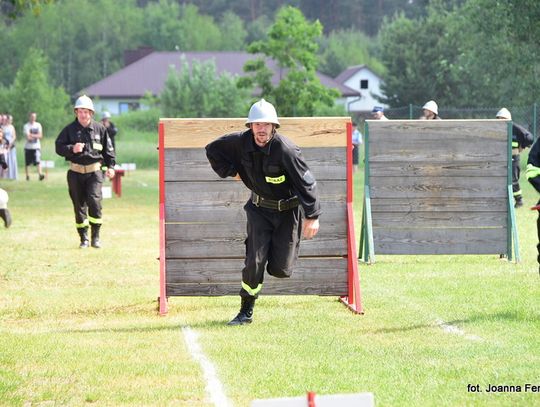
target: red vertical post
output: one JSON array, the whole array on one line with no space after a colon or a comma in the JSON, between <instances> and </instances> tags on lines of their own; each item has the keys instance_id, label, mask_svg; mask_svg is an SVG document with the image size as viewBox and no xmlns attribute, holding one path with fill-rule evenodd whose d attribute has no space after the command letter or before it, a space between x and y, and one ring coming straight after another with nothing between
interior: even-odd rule
<instances>
[{"instance_id":1,"label":"red vertical post","mask_svg":"<svg viewBox=\"0 0 540 407\"><path fill-rule=\"evenodd\" d=\"M347 184L347 226L348 254L347 258L348 266L348 297L341 299L353 312L364 314L361 301L360 286L358 268L358 264L356 256L356 240L354 228L353 192L353 158L352 151L353 147L352 142L352 122L347 122L347 146L346 150L347 158L347 166L346 170Z\"/></svg>"},{"instance_id":2,"label":"red vertical post","mask_svg":"<svg viewBox=\"0 0 540 407\"><path fill-rule=\"evenodd\" d=\"M307 395L308 407L316 407L315 399L316 393L314 392L308 392Z\"/></svg>"},{"instance_id":3,"label":"red vertical post","mask_svg":"<svg viewBox=\"0 0 540 407\"><path fill-rule=\"evenodd\" d=\"M164 160L165 151L164 140L164 125L161 121L159 124L159 203L159 246L160 280L159 315L166 315L168 311L166 288L166 268L165 245L165 207Z\"/></svg>"}]
</instances>

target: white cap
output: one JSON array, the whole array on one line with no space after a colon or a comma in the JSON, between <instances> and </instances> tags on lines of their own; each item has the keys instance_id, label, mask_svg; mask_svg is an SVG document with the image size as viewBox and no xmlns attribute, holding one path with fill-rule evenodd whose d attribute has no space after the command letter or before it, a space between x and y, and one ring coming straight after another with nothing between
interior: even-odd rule
<instances>
[{"instance_id":1,"label":"white cap","mask_svg":"<svg viewBox=\"0 0 540 407\"><path fill-rule=\"evenodd\" d=\"M503 107L497 112L496 117L499 118L510 120L512 120L512 118L511 114L508 109L507 109Z\"/></svg>"},{"instance_id":2,"label":"white cap","mask_svg":"<svg viewBox=\"0 0 540 407\"><path fill-rule=\"evenodd\" d=\"M425 109L430 111L438 115L438 107L436 102L432 100L431 100L427 102L426 102L422 109Z\"/></svg>"},{"instance_id":3,"label":"white cap","mask_svg":"<svg viewBox=\"0 0 540 407\"><path fill-rule=\"evenodd\" d=\"M111 118L111 114L107 111L105 111L104 113L103 111L102 118L103 119L109 119Z\"/></svg>"},{"instance_id":4,"label":"white cap","mask_svg":"<svg viewBox=\"0 0 540 407\"><path fill-rule=\"evenodd\" d=\"M259 122L268 123L272 123L276 125L276 129L280 127L276 111L273 105L263 99L262 99L252 105L250 109L246 123L245 123L248 128L250 123Z\"/></svg>"},{"instance_id":5,"label":"white cap","mask_svg":"<svg viewBox=\"0 0 540 407\"><path fill-rule=\"evenodd\" d=\"M81 95L76 101L74 107L75 110L81 108L87 109L93 111L91 112L95 112L94 106L92 101L88 96L84 95Z\"/></svg>"}]
</instances>

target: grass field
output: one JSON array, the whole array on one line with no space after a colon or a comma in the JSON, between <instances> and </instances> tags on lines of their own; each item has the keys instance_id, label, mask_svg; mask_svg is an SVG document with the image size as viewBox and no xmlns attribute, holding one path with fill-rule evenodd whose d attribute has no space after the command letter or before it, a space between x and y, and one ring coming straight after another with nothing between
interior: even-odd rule
<instances>
[{"instance_id":1,"label":"grass field","mask_svg":"<svg viewBox=\"0 0 540 407\"><path fill-rule=\"evenodd\" d=\"M188 352L181 328L188 326L200 335L199 341L207 357L214 363L228 397L237 406L248 406L253 399L304 395L308 390L321 394L373 392L377 406L540 406L540 393L525 392L525 383L540 385L540 281L536 259L536 214L524 208L517 211L522 263L512 264L493 256L378 256L376 265L359 265L365 315L354 315L333 297L296 296L286 297L261 296L255 310L255 322L249 327L228 327L224 325L238 311L238 297L202 298L171 298L169 315L161 318L156 311L158 291L158 173L154 170L138 170L123 177L123 197L104 200L103 248L80 250L65 181L65 168L52 169L46 181L2 181L1 186L10 193L10 208L14 219L11 229L0 228L1 257L0 272L0 406L85 405L149 405L210 406L201 369ZM468 393L468 384L484 387L488 385L522 385L521 393ZM523 182L527 207L536 202L536 192ZM355 197L360 204L362 193L358 177Z\"/></svg>"}]
</instances>

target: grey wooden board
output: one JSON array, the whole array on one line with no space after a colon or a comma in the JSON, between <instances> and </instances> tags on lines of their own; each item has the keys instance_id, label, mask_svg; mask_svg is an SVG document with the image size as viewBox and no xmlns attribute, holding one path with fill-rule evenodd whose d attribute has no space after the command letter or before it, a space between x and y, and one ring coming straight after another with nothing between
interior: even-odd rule
<instances>
[{"instance_id":1,"label":"grey wooden board","mask_svg":"<svg viewBox=\"0 0 540 407\"><path fill-rule=\"evenodd\" d=\"M243 221L245 217L242 207L250 197L250 193L241 181L218 180L209 182L165 182L165 222L208 222L213 220L222 222L226 220L231 221ZM323 212L321 223L325 219L335 222L335 217L344 218L346 213L346 183L342 181L324 181L318 181L319 196Z\"/></svg>"},{"instance_id":2,"label":"grey wooden board","mask_svg":"<svg viewBox=\"0 0 540 407\"><path fill-rule=\"evenodd\" d=\"M409 161L378 162L376 161L370 161L369 171L371 176L409 177L409 176L446 177L464 177L468 176L487 177L507 177L507 160L503 161L475 161L461 162L433 161L429 162Z\"/></svg>"},{"instance_id":3,"label":"grey wooden board","mask_svg":"<svg viewBox=\"0 0 540 407\"><path fill-rule=\"evenodd\" d=\"M231 222L222 224L208 223L166 224L166 258L205 258L209 257L216 258L220 257L227 258L243 257L245 253L246 222ZM344 217L339 224L331 224L321 220L322 227L316 237L310 240L301 240L300 256L345 256L347 252L347 231Z\"/></svg>"},{"instance_id":4,"label":"grey wooden board","mask_svg":"<svg viewBox=\"0 0 540 407\"><path fill-rule=\"evenodd\" d=\"M370 151L369 162L383 161L388 162L404 159L410 162L419 161L445 161L449 162L460 161L469 161L476 162L488 160L493 161L507 161L507 124L501 121L493 120L483 121L391 121L383 123L372 121L368 121Z\"/></svg>"},{"instance_id":5,"label":"grey wooden board","mask_svg":"<svg viewBox=\"0 0 540 407\"><path fill-rule=\"evenodd\" d=\"M372 214L374 217L377 213L392 212L453 212L457 213L470 212L481 212L492 211L497 212L506 218L507 214L507 201L506 197L494 198L473 198L445 197L444 199L436 200L417 199L387 198L371 198L371 204Z\"/></svg>"},{"instance_id":6,"label":"grey wooden board","mask_svg":"<svg viewBox=\"0 0 540 407\"><path fill-rule=\"evenodd\" d=\"M467 228L482 227L506 227L507 223L507 214L499 212L408 212L385 212L381 213L372 213L372 223L373 227L390 227L397 228L422 227L426 228L431 227L435 228L446 227L450 228L458 226Z\"/></svg>"},{"instance_id":7,"label":"grey wooden board","mask_svg":"<svg viewBox=\"0 0 540 407\"><path fill-rule=\"evenodd\" d=\"M237 295L240 289L242 277L243 259L209 259L205 260L183 259L181 260L167 260L166 264L167 274L166 280L167 295ZM262 293L267 294L305 294L328 295L347 295L347 258L300 258L297 263L290 279L278 279L266 274Z\"/></svg>"},{"instance_id":8,"label":"grey wooden board","mask_svg":"<svg viewBox=\"0 0 540 407\"><path fill-rule=\"evenodd\" d=\"M417 198L440 200L451 197L468 198L501 198L507 196L507 190L506 177L399 177L380 177L370 176L370 192L372 198L400 198L404 199Z\"/></svg>"},{"instance_id":9,"label":"grey wooden board","mask_svg":"<svg viewBox=\"0 0 540 407\"><path fill-rule=\"evenodd\" d=\"M495 254L506 253L507 248L506 239L506 227L501 228L457 228L425 229L403 228L399 229L393 228L373 228L373 233L375 253L380 254Z\"/></svg>"},{"instance_id":10,"label":"grey wooden board","mask_svg":"<svg viewBox=\"0 0 540 407\"><path fill-rule=\"evenodd\" d=\"M220 179L218 175L213 171L208 161L204 148L169 148L165 150L165 158L164 167L165 181L210 181ZM317 180L346 180L346 149L343 147L326 147L324 148L304 147L302 153L310 169L314 174Z\"/></svg>"}]
</instances>

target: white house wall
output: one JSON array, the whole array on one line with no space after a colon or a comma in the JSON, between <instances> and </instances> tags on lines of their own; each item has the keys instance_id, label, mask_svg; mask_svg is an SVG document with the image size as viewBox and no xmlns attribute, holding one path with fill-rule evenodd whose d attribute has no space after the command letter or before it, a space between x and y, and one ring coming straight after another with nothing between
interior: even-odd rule
<instances>
[{"instance_id":1,"label":"white house wall","mask_svg":"<svg viewBox=\"0 0 540 407\"><path fill-rule=\"evenodd\" d=\"M387 107L371 95L377 95L382 96L380 85L381 81L379 77L370 70L365 68L358 71L347 80L343 84L360 92L362 96L359 101L357 97L351 97L347 98L348 110L357 112L364 111L371 111L374 105ZM368 80L368 89L361 89L360 84L361 80Z\"/></svg>"}]
</instances>

